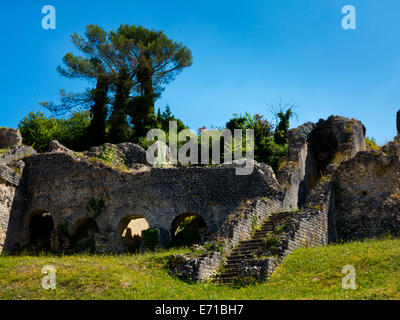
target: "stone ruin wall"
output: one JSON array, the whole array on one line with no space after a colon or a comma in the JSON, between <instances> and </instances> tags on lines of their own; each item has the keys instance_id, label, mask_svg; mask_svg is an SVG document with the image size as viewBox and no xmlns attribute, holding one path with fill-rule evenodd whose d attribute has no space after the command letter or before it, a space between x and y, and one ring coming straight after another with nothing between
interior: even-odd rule
<instances>
[{"instance_id":1,"label":"stone ruin wall","mask_svg":"<svg viewBox=\"0 0 400 320\"><path fill-rule=\"evenodd\" d=\"M3 250L6 239L9 224L10 220L10 214L13 203L16 190L16 187L9 184L9 183L4 182L0 184L0 255Z\"/></svg>"},{"instance_id":2,"label":"stone ruin wall","mask_svg":"<svg viewBox=\"0 0 400 320\"><path fill-rule=\"evenodd\" d=\"M335 203L336 208L335 212L337 225L338 238L342 240L348 240L368 238L380 236L384 234L397 234L400 230L400 161L398 155L389 156L382 153L368 152L359 152L355 158L341 164L336 173L334 181L336 202Z\"/></svg>"},{"instance_id":3,"label":"stone ruin wall","mask_svg":"<svg viewBox=\"0 0 400 320\"><path fill-rule=\"evenodd\" d=\"M93 213L88 211L87 204L92 199L105 198L105 207L95 220L100 230L96 245L98 250L117 251L121 249L117 235L120 222L127 217L142 217L146 219L150 227L160 229L161 240L165 246L170 239L171 225L175 218L182 214L192 213L200 215L206 221L208 231L213 232L217 231L229 215L245 200L268 195L277 185L273 172L269 167L257 164L252 175L246 176L236 176L234 165L227 165L211 168L194 167L166 169L151 168L146 171L123 172L109 168L101 163L63 153L37 154L25 159L25 167L20 190L25 199L14 212L14 225L8 227L15 232L14 236L9 239L8 248L17 249L25 246L29 241L28 225L32 214L38 212L51 212L55 227L67 227L69 233L73 233L74 227L81 219L94 218Z\"/></svg>"},{"instance_id":4,"label":"stone ruin wall","mask_svg":"<svg viewBox=\"0 0 400 320\"><path fill-rule=\"evenodd\" d=\"M241 265L242 271L241 275L243 279L251 279L264 280L270 276L287 256L296 249L313 246L324 246L328 244L332 233L329 229L329 223L332 218L333 211L332 210L333 197L332 186L330 182L326 182L316 187L308 197L304 208L297 212L293 212L291 217L288 222L288 230L282 234L277 235L280 239L281 244L279 249L280 253L276 256L259 259L255 261L251 260L243 261Z\"/></svg>"},{"instance_id":5,"label":"stone ruin wall","mask_svg":"<svg viewBox=\"0 0 400 320\"><path fill-rule=\"evenodd\" d=\"M292 217L289 221L289 230L280 236L282 245L280 249L281 253L278 259L274 257L259 260L255 266L253 261L242 261L243 278L254 277L260 280L269 276L279 265L281 261L295 249L303 247L327 245L331 241L336 239L335 225L331 230L329 227L334 219L334 196L331 182L326 182L316 187L309 195L303 209L293 212ZM171 273L187 281L197 281L204 282L214 278L217 274L219 269L224 263L224 259L229 255L231 250L238 245L240 241L251 239L254 226L252 222L255 217L260 224L273 214L290 210L286 203L279 200L283 195L278 195L277 197L258 199L237 210L234 214L229 217L217 234L222 239L228 239L222 251L217 251L193 257L190 253L183 255L175 255L171 257L170 265ZM230 219L241 217L235 223ZM295 204L298 199L293 199Z\"/></svg>"},{"instance_id":6,"label":"stone ruin wall","mask_svg":"<svg viewBox=\"0 0 400 320\"><path fill-rule=\"evenodd\" d=\"M309 246L324 245L337 240L337 234L335 212L335 196L331 178L337 166L330 164L339 154L346 158L351 158L359 152L365 150L365 128L360 121L333 116L326 120L321 120L316 124L309 122L295 129L289 131L289 153L288 160L276 174L281 188L271 198L259 198L249 204L244 208L239 208L236 213L228 218L217 234L226 241L223 250L192 257L191 254L172 256L170 268L172 273L186 280L193 281L207 281L217 274L219 268L223 265L225 257L229 255L231 250L241 241L250 239L254 227L252 222L255 217L259 224L274 213L293 211L300 208L299 212L295 212L290 221L290 230L281 236L282 246L280 259L270 258L258 261L256 265L244 262L243 269L243 277L265 278L274 271L282 259L297 248ZM327 145L331 150L320 146L324 139L329 140ZM318 182L323 175L326 181Z\"/></svg>"},{"instance_id":7,"label":"stone ruin wall","mask_svg":"<svg viewBox=\"0 0 400 320\"><path fill-rule=\"evenodd\" d=\"M24 163L20 160L25 157L36 153L36 151L29 147L16 146L15 149L11 149L0 157L0 254L1 254L5 245L7 235L10 234L9 225L12 224L14 217L11 213L19 202L20 196L18 187L21 179L21 173L24 168ZM0 137L0 141L6 137L10 136L3 133L2 137ZM17 139L13 139L14 142Z\"/></svg>"}]
</instances>

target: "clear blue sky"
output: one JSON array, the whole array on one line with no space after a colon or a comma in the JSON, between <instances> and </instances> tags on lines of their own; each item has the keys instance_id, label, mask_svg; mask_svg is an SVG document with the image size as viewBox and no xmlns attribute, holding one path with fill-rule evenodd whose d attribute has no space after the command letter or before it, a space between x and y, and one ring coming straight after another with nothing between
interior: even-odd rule
<instances>
[{"instance_id":1,"label":"clear blue sky","mask_svg":"<svg viewBox=\"0 0 400 320\"><path fill-rule=\"evenodd\" d=\"M336 114L359 119L367 126L367 135L375 137L380 144L391 140L395 134L395 113L400 107L400 0L329 0L199 1L73 0L68 1L50 0L44 1L24 0L15 2L1 1L0 19L2 38L0 91L1 95L0 126L16 127L19 121L30 111L40 110L39 101L58 101L60 89L79 91L87 85L83 82L63 78L55 71L64 54L73 49L69 36L73 32L83 33L86 24L99 24L108 30L115 29L122 23L141 25L163 31L174 40L180 41L193 51L194 65L185 70L166 89L157 106L170 105L173 113L194 129L204 126L223 126L234 113L268 113L267 105L280 99L298 104L298 117L291 126ZM341 7L347 4L355 6L357 13L357 30L344 30L341 26ZM42 7L48 4L55 6L57 13L57 30L46 30L41 27Z\"/></svg>"}]
</instances>

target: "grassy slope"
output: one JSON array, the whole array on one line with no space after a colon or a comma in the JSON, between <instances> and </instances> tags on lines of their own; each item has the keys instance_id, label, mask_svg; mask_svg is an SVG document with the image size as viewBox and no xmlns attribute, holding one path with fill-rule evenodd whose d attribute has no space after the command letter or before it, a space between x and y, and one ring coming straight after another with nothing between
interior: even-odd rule
<instances>
[{"instance_id":1,"label":"grassy slope","mask_svg":"<svg viewBox=\"0 0 400 320\"><path fill-rule=\"evenodd\" d=\"M392 240L369 241L315 248L299 249L289 256L276 272L266 283L245 287L240 289L212 284L188 284L169 276L167 266L168 256L172 253L183 252L178 250L131 256L75 256L53 257L49 256L33 257L0 257L0 299L208 299L400 299L400 239ZM57 289L53 291L46 291L41 288L41 268L49 264L57 268ZM343 276L341 270L344 265L353 265L357 272L357 290L342 290L341 283Z\"/></svg>"}]
</instances>

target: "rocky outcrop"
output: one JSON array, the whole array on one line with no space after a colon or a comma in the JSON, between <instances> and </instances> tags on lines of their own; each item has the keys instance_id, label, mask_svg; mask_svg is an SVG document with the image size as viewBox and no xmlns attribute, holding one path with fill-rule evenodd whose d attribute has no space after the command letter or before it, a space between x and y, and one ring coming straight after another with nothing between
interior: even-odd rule
<instances>
[{"instance_id":1,"label":"rocky outcrop","mask_svg":"<svg viewBox=\"0 0 400 320\"><path fill-rule=\"evenodd\" d=\"M329 164L336 160L335 158L339 155L341 156L341 160L348 159L355 156L360 151L366 151L365 138L366 129L359 120L345 118L337 116L332 116L325 120L320 119L308 140L311 146L311 150L313 154L315 170L317 174L324 170Z\"/></svg>"},{"instance_id":2,"label":"rocky outcrop","mask_svg":"<svg viewBox=\"0 0 400 320\"><path fill-rule=\"evenodd\" d=\"M294 129L288 131L288 136L289 146L289 150L288 161L299 162L299 155L301 152L301 150L308 141L308 139L311 134L316 127L315 123L308 122Z\"/></svg>"},{"instance_id":3,"label":"rocky outcrop","mask_svg":"<svg viewBox=\"0 0 400 320\"><path fill-rule=\"evenodd\" d=\"M50 153L64 153L69 155L73 155L74 153L74 152L63 145L59 142L55 140L51 141L50 140L48 151Z\"/></svg>"},{"instance_id":4,"label":"rocky outcrop","mask_svg":"<svg viewBox=\"0 0 400 320\"><path fill-rule=\"evenodd\" d=\"M108 143L98 147L94 147L83 153L88 157L107 158L115 163L116 166L126 166L130 168L138 164L148 165L146 158L146 150L140 146L133 143L126 142L128 143L122 143L117 145L109 144Z\"/></svg>"},{"instance_id":5,"label":"rocky outcrop","mask_svg":"<svg viewBox=\"0 0 400 320\"><path fill-rule=\"evenodd\" d=\"M14 148L21 145L22 143L22 136L19 130L15 129L7 128L0 128L0 149Z\"/></svg>"},{"instance_id":6,"label":"rocky outcrop","mask_svg":"<svg viewBox=\"0 0 400 320\"><path fill-rule=\"evenodd\" d=\"M341 162L354 156L358 152L366 149L365 142L365 128L360 121L337 116L332 116L325 120L320 120L316 124L309 122L289 131L288 135L289 143L289 149L288 160L280 169L277 174L277 178L281 185L285 186L287 190L286 194L292 198L296 195L298 196L298 208L303 205L309 192L323 175L330 174L327 170L332 171L332 164Z\"/></svg>"},{"instance_id":7,"label":"rocky outcrop","mask_svg":"<svg viewBox=\"0 0 400 320\"><path fill-rule=\"evenodd\" d=\"M396 234L400 231L400 164L399 157L395 155L391 156L386 155L380 152L359 152L356 157L348 161L342 163L336 172L334 182L336 203L335 208L338 238L344 240L348 240L368 238L378 236L389 233Z\"/></svg>"}]
</instances>

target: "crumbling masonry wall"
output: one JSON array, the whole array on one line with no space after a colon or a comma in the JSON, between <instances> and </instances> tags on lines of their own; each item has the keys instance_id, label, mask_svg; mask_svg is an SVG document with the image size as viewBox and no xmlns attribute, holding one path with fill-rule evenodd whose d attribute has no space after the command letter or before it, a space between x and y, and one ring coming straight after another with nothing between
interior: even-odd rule
<instances>
[{"instance_id":1,"label":"crumbling masonry wall","mask_svg":"<svg viewBox=\"0 0 400 320\"><path fill-rule=\"evenodd\" d=\"M11 252L24 247L29 243L29 222L34 212L49 212L53 218L55 230L67 230L71 234L78 221L85 218L91 218L95 220L100 231L96 239L96 250L101 251L118 251L123 249L118 240L118 228L122 219L133 215L145 218L151 228L159 228L161 241L164 245L169 242L172 222L179 215L189 213L199 214L204 220L210 233L217 231L229 215L239 207L242 201L267 195L278 186L272 170L267 166L256 165L253 174L248 176L236 176L234 165L225 165L212 168L195 167L164 169L151 168L146 171L124 172L110 168L99 162L63 153L49 153L34 155L25 159L25 167L21 184L19 190L24 195L23 202L12 213L14 222L8 226L8 230L15 230L14 235L6 238L7 246ZM92 199L105 199L105 207L97 213L88 210L88 204Z\"/></svg>"},{"instance_id":2,"label":"crumbling masonry wall","mask_svg":"<svg viewBox=\"0 0 400 320\"><path fill-rule=\"evenodd\" d=\"M336 173L334 183L335 187L336 207L335 213L336 217L338 237L339 239L346 240L369 238L386 234L397 234L400 230L400 161L398 155L386 155L380 152L359 152L356 157L341 164Z\"/></svg>"},{"instance_id":3,"label":"crumbling masonry wall","mask_svg":"<svg viewBox=\"0 0 400 320\"><path fill-rule=\"evenodd\" d=\"M10 220L10 214L14 199L16 191L16 187L4 181L3 183L0 183L0 254L3 250L6 240L7 232L8 231L8 227Z\"/></svg>"},{"instance_id":4,"label":"crumbling masonry wall","mask_svg":"<svg viewBox=\"0 0 400 320\"><path fill-rule=\"evenodd\" d=\"M37 152L30 147L18 146L17 147L8 151L0 157L0 254L1 254L6 245L6 238L14 237L14 232L9 228L10 224L13 225L14 217L11 213L19 209L21 197L18 186L19 186L21 178L21 173L24 168L24 163L20 160L29 155L35 154ZM2 141L4 147L5 137L11 138L12 142L15 143L19 140L17 134L6 134L4 129L2 132Z\"/></svg>"},{"instance_id":5,"label":"crumbling masonry wall","mask_svg":"<svg viewBox=\"0 0 400 320\"><path fill-rule=\"evenodd\" d=\"M330 174L327 169L331 162L339 155L350 158L360 151L365 150L365 129L360 121L333 116L326 120L320 120L316 125L310 122L289 131L289 153L287 161L276 174L281 188L270 198L259 198L249 204L244 208L240 208L234 213L228 217L217 234L220 239L224 239L223 248L197 256L190 254L171 257L171 273L184 279L192 281L206 281L216 275L224 260L241 241L250 239L255 226L259 226L266 218L275 213L292 211L301 208L300 212L294 214L290 222L290 232L283 235L280 259L272 258L257 261L257 265L249 265L249 261L243 261L243 278L249 277L264 278L270 274L279 264L281 259L298 247L313 245L324 245L337 239L336 221L334 211L334 196L331 183L318 183L322 176ZM329 150L324 147L325 139L329 140L328 147L335 146L334 150Z\"/></svg>"}]
</instances>

